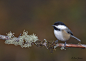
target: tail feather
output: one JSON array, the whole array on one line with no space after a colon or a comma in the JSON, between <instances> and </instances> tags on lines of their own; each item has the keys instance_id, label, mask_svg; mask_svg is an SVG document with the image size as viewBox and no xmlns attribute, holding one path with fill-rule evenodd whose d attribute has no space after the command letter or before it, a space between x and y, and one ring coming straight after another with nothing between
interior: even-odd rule
<instances>
[{"instance_id":1,"label":"tail feather","mask_svg":"<svg viewBox=\"0 0 86 61\"><path fill-rule=\"evenodd\" d=\"M72 35L70 36L81 42L81 40L76 37Z\"/></svg>"}]
</instances>

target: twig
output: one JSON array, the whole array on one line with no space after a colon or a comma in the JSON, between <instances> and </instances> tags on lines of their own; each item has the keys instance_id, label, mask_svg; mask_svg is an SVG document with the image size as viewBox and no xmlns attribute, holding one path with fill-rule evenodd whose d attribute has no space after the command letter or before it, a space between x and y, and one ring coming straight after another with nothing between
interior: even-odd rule
<instances>
[{"instance_id":1,"label":"twig","mask_svg":"<svg viewBox=\"0 0 86 61\"><path fill-rule=\"evenodd\" d=\"M44 46L48 49L51 49L52 50L58 47L63 47L64 47L64 43L55 43L54 41L50 42L45 39L43 41L39 41L37 35L36 37L33 33L33 35L29 35L27 34L28 32L23 31L23 34L18 37L16 37L12 34L15 34L11 32L6 35L8 36L2 35L0 35L0 39L6 40L5 43L8 44L20 45L22 47L30 47L35 44L36 46L41 47L39 46ZM86 45L84 44L66 44L66 47L79 48L86 48ZM32 41L31 42L31 40L32 40ZM32 44L32 45L31 46L31 44ZM64 49L65 48L63 48L63 49Z\"/></svg>"},{"instance_id":2,"label":"twig","mask_svg":"<svg viewBox=\"0 0 86 61\"><path fill-rule=\"evenodd\" d=\"M66 47L70 47L77 48L86 48L86 45L84 44L66 44ZM65 45L62 43L58 43L58 47L61 47Z\"/></svg>"},{"instance_id":3,"label":"twig","mask_svg":"<svg viewBox=\"0 0 86 61\"><path fill-rule=\"evenodd\" d=\"M0 39L6 40L10 38L9 37L4 35L0 35Z\"/></svg>"}]
</instances>

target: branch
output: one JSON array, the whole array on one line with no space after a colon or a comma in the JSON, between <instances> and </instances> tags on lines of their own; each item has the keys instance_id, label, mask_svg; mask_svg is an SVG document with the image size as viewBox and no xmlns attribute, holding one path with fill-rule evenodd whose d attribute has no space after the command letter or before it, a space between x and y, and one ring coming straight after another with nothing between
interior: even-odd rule
<instances>
[{"instance_id":1,"label":"branch","mask_svg":"<svg viewBox=\"0 0 86 61\"><path fill-rule=\"evenodd\" d=\"M70 47L77 48L86 48L86 45L84 44L66 44L66 47ZM61 43L58 44L59 46L60 47L65 45Z\"/></svg>"},{"instance_id":2,"label":"branch","mask_svg":"<svg viewBox=\"0 0 86 61\"><path fill-rule=\"evenodd\" d=\"M62 50L64 49L65 51L65 48L69 47L72 48L70 47L75 48L86 48L86 45L84 44L66 44L66 47L64 48L64 43L55 43L55 41L49 42L51 41L47 41L45 38L43 41L38 40L38 38L35 34L31 35L30 34L29 36L27 31L23 31L23 34L18 37L16 37L15 38L14 33L11 32L7 33L7 36L3 35L0 35L0 39L1 39L5 40L5 44L13 44L17 46L18 45L19 45L23 48L24 46L25 48L28 47L28 48L32 46L32 45L36 45L38 47L43 47L43 46L50 50L53 50L57 48L57 47L61 47L61 51Z\"/></svg>"}]
</instances>

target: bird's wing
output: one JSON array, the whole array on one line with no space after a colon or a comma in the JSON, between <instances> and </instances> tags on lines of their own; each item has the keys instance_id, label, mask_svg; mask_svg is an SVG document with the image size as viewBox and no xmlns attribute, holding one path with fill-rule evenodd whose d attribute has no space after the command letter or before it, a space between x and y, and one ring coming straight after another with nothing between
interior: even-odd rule
<instances>
[{"instance_id":1,"label":"bird's wing","mask_svg":"<svg viewBox=\"0 0 86 61\"><path fill-rule=\"evenodd\" d=\"M70 36L81 42L81 40L74 36L73 35L73 34L70 29L66 29L66 32L72 35Z\"/></svg>"},{"instance_id":2,"label":"bird's wing","mask_svg":"<svg viewBox=\"0 0 86 61\"><path fill-rule=\"evenodd\" d=\"M73 35L73 34L70 29L67 28L66 31L68 33L72 35Z\"/></svg>"}]
</instances>

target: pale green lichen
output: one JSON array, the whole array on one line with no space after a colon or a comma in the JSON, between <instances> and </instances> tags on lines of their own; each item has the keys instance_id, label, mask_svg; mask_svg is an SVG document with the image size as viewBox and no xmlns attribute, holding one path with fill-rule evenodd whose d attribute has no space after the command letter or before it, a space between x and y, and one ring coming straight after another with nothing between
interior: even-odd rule
<instances>
[{"instance_id":1,"label":"pale green lichen","mask_svg":"<svg viewBox=\"0 0 86 61\"><path fill-rule=\"evenodd\" d=\"M15 33L12 33L11 31L8 33L6 33L9 38L15 37L14 36Z\"/></svg>"},{"instance_id":2,"label":"pale green lichen","mask_svg":"<svg viewBox=\"0 0 86 61\"><path fill-rule=\"evenodd\" d=\"M10 44L19 45L23 48L24 47L28 47L33 46L31 44L32 42L36 42L38 39L38 38L35 34L29 35L28 36L28 31L26 31L24 30L22 35L18 37L18 38L14 36L14 33L10 32L6 35L10 38L4 42L7 44Z\"/></svg>"},{"instance_id":3,"label":"pale green lichen","mask_svg":"<svg viewBox=\"0 0 86 61\"><path fill-rule=\"evenodd\" d=\"M47 40L45 39L44 40L47 44Z\"/></svg>"},{"instance_id":4,"label":"pale green lichen","mask_svg":"<svg viewBox=\"0 0 86 61\"><path fill-rule=\"evenodd\" d=\"M66 50L63 45L60 49L62 50Z\"/></svg>"},{"instance_id":5,"label":"pale green lichen","mask_svg":"<svg viewBox=\"0 0 86 61\"><path fill-rule=\"evenodd\" d=\"M54 49L60 45L56 44L54 47Z\"/></svg>"}]
</instances>

